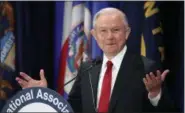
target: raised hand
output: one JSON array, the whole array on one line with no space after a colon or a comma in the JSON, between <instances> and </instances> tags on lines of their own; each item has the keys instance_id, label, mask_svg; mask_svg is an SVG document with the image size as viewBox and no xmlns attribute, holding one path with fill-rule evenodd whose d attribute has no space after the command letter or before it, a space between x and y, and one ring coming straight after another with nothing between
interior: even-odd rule
<instances>
[{"instance_id":1,"label":"raised hand","mask_svg":"<svg viewBox=\"0 0 185 113\"><path fill-rule=\"evenodd\" d=\"M20 72L20 76L23 78L17 77L16 76L16 81L19 83L22 88L38 87L47 87L47 81L44 75L44 71L42 68L40 71L40 80L37 80L33 79L28 75L26 73Z\"/></svg>"},{"instance_id":2,"label":"raised hand","mask_svg":"<svg viewBox=\"0 0 185 113\"><path fill-rule=\"evenodd\" d=\"M166 76L169 72L169 70L165 70L161 75L161 73L158 69L157 72L157 76L155 76L151 71L148 75L147 73L145 78L143 78L143 81L147 90L149 93L151 98L156 97L160 92L162 83L165 79Z\"/></svg>"}]
</instances>

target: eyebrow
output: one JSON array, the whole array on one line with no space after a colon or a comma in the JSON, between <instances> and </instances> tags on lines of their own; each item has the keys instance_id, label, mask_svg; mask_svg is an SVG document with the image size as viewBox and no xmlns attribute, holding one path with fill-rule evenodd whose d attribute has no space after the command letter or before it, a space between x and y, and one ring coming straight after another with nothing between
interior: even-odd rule
<instances>
[{"instance_id":1,"label":"eyebrow","mask_svg":"<svg viewBox=\"0 0 185 113\"><path fill-rule=\"evenodd\" d=\"M123 27L119 26L114 26L110 28L112 29L116 28L119 29L117 28L121 29ZM108 27L99 27L99 29L103 29Z\"/></svg>"}]
</instances>

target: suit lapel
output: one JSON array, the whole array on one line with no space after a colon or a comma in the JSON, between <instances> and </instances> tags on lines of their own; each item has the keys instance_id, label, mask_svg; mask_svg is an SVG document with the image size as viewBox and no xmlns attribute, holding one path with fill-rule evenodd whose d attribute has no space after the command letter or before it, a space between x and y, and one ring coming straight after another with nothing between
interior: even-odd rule
<instances>
[{"instance_id":1,"label":"suit lapel","mask_svg":"<svg viewBox=\"0 0 185 113\"><path fill-rule=\"evenodd\" d=\"M109 113L111 113L113 110L118 100L118 98L120 95L120 93L122 97L123 95L124 100L127 100L127 96L124 91L127 91L129 86L129 77L131 69L130 67L131 67L133 59L131 55L128 53L128 49L127 52L125 54L124 58L123 58L121 66L117 76L116 80L112 94L109 106ZM124 104L123 105L124 107Z\"/></svg>"},{"instance_id":2,"label":"suit lapel","mask_svg":"<svg viewBox=\"0 0 185 113\"><path fill-rule=\"evenodd\" d=\"M99 64L97 65L89 71L91 76L92 84L93 91L95 100L95 106L96 108L97 96L97 91L99 76L101 68L101 65L103 64Z\"/></svg>"}]
</instances>

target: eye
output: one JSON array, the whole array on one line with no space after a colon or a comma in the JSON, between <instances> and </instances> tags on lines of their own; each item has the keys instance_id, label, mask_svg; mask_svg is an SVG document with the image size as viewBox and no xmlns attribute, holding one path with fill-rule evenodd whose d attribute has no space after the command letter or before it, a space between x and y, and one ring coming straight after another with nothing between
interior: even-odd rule
<instances>
[{"instance_id":1,"label":"eye","mask_svg":"<svg viewBox=\"0 0 185 113\"><path fill-rule=\"evenodd\" d=\"M103 32L107 32L106 31L105 29L103 29L99 31Z\"/></svg>"},{"instance_id":2,"label":"eye","mask_svg":"<svg viewBox=\"0 0 185 113\"><path fill-rule=\"evenodd\" d=\"M114 27L113 32L117 32L121 29L118 28L115 28Z\"/></svg>"}]
</instances>

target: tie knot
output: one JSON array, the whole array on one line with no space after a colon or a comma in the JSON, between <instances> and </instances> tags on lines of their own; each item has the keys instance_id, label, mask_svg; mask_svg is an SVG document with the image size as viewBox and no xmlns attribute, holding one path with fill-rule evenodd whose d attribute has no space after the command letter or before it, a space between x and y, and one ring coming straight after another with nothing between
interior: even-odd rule
<instances>
[{"instance_id":1,"label":"tie knot","mask_svg":"<svg viewBox=\"0 0 185 113\"><path fill-rule=\"evenodd\" d=\"M107 61L107 67L110 68L114 65L113 64L111 61Z\"/></svg>"}]
</instances>

